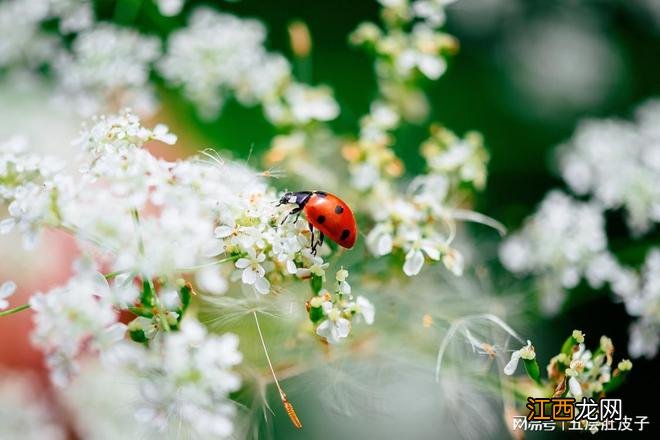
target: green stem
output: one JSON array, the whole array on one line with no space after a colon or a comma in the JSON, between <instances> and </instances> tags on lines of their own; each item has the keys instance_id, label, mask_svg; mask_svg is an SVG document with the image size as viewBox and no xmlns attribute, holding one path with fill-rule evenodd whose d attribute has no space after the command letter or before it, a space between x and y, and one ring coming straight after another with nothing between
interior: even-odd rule
<instances>
[{"instance_id":1,"label":"green stem","mask_svg":"<svg viewBox=\"0 0 660 440\"><path fill-rule=\"evenodd\" d=\"M5 316L7 316L12 314L17 313L30 308L30 304L26 304L10 309L0 312L0 317Z\"/></svg>"}]
</instances>

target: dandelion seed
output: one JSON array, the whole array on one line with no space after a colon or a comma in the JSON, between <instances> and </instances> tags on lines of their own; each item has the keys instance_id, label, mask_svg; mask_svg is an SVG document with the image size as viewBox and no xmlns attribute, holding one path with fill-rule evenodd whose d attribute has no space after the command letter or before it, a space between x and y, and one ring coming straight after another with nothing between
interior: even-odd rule
<instances>
[{"instance_id":1,"label":"dandelion seed","mask_svg":"<svg viewBox=\"0 0 660 440\"><path fill-rule=\"evenodd\" d=\"M261 330L256 312L252 312L254 317L258 333L268 364L269 368L283 404L286 412L294 426L298 429L302 429L302 425L293 406L288 399L277 378L270 359Z\"/></svg>"}]
</instances>

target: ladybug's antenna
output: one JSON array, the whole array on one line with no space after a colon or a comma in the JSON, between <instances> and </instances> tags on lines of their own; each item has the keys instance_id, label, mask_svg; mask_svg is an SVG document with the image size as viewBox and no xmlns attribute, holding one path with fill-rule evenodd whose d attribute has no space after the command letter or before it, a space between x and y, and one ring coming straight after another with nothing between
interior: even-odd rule
<instances>
[{"instance_id":1,"label":"ladybug's antenna","mask_svg":"<svg viewBox=\"0 0 660 440\"><path fill-rule=\"evenodd\" d=\"M279 392L280 398L289 417L294 426L298 429L302 429L302 424L299 419L292 404L288 399L285 393L279 383L274 370L268 353L260 326L256 311L253 311L253 314L260 339L274 382Z\"/></svg>"}]
</instances>

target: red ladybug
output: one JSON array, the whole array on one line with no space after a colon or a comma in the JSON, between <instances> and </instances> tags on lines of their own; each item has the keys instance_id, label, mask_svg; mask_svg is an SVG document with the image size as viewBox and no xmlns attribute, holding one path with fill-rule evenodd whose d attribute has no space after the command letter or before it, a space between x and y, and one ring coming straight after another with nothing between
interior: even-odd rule
<instances>
[{"instance_id":1,"label":"red ladybug","mask_svg":"<svg viewBox=\"0 0 660 440\"><path fill-rule=\"evenodd\" d=\"M322 244L325 236L345 248L353 248L357 237L357 225L353 214L350 208L343 200L332 194L320 191L302 191L298 192L288 192L283 195L279 202L278 206L285 204L297 204L295 208L288 213L283 222L291 215L296 214L296 222L302 210L306 214L312 236L312 253L316 254L316 248ZM320 231L319 239L314 242L314 226Z\"/></svg>"}]
</instances>

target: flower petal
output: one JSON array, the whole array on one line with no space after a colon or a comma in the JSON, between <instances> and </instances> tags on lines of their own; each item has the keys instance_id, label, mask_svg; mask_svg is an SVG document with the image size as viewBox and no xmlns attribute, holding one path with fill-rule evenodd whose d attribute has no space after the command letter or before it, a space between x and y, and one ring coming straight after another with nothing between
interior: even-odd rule
<instances>
[{"instance_id":1,"label":"flower petal","mask_svg":"<svg viewBox=\"0 0 660 440\"><path fill-rule=\"evenodd\" d=\"M261 294L268 294L270 290L270 283L267 279L263 277L259 277L254 284L255 289Z\"/></svg>"},{"instance_id":2,"label":"flower petal","mask_svg":"<svg viewBox=\"0 0 660 440\"><path fill-rule=\"evenodd\" d=\"M582 395L582 389L580 384L578 380L574 377L570 377L568 381L569 389L572 395L577 399L578 399L583 396Z\"/></svg>"},{"instance_id":3,"label":"flower petal","mask_svg":"<svg viewBox=\"0 0 660 440\"><path fill-rule=\"evenodd\" d=\"M257 278L257 273L253 270L251 268L247 268L243 270L242 275L242 281L243 283L251 285L255 283Z\"/></svg>"},{"instance_id":4,"label":"flower petal","mask_svg":"<svg viewBox=\"0 0 660 440\"><path fill-rule=\"evenodd\" d=\"M403 268L405 274L409 276L417 275L420 271L424 264L424 257L422 253L419 249L411 249L406 256L405 261Z\"/></svg>"},{"instance_id":5,"label":"flower petal","mask_svg":"<svg viewBox=\"0 0 660 440\"><path fill-rule=\"evenodd\" d=\"M510 376L514 373L518 365L518 364L521 354L520 350L517 350L512 353L510 361L507 364L504 368L504 374Z\"/></svg>"},{"instance_id":6,"label":"flower petal","mask_svg":"<svg viewBox=\"0 0 660 440\"><path fill-rule=\"evenodd\" d=\"M235 266L240 269L243 269L249 266L251 261L246 258L241 258L236 261Z\"/></svg>"}]
</instances>

